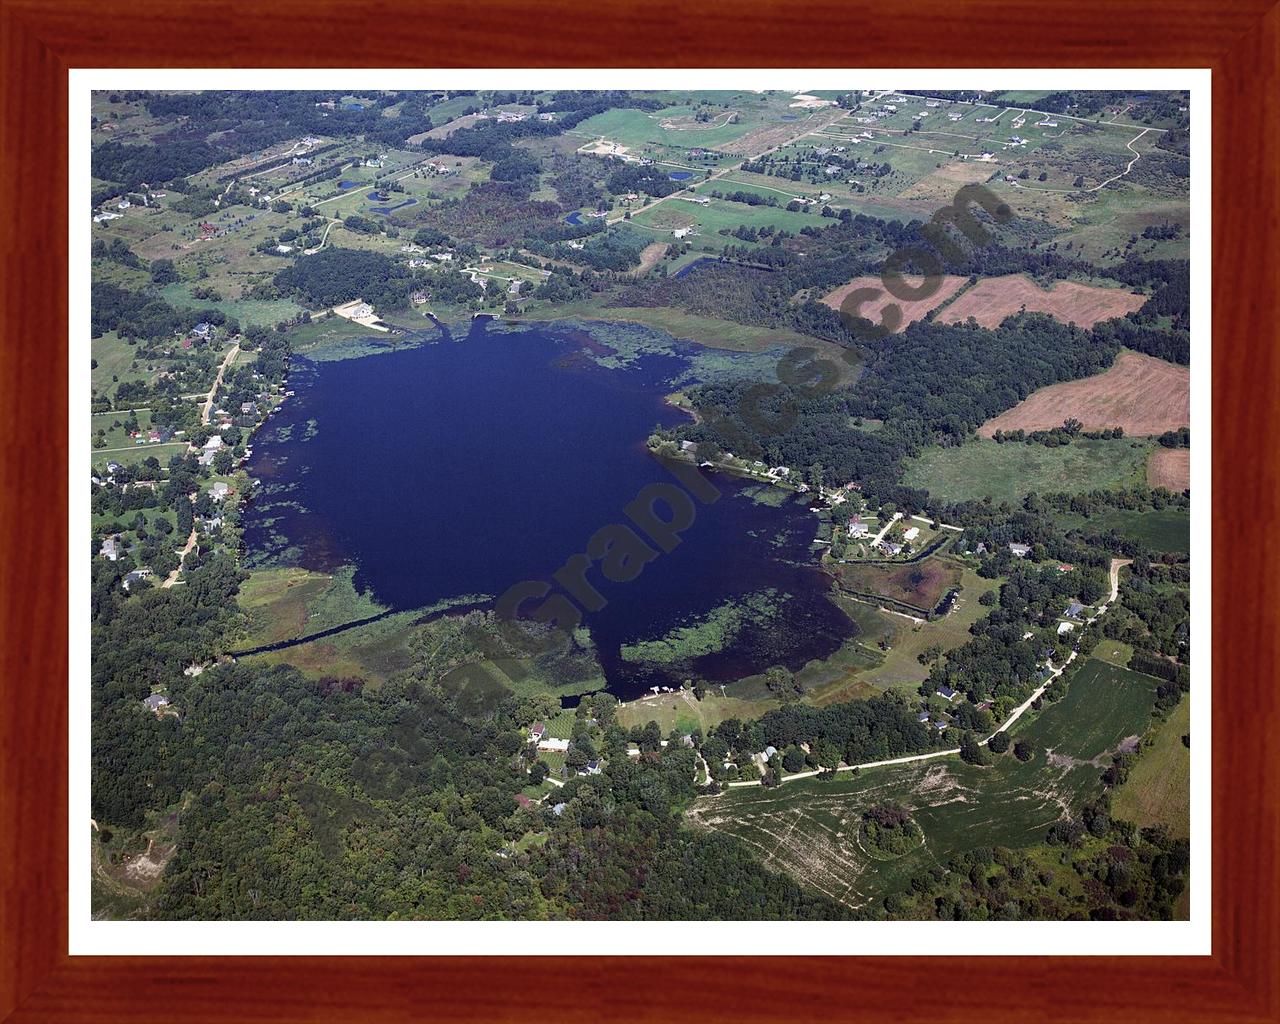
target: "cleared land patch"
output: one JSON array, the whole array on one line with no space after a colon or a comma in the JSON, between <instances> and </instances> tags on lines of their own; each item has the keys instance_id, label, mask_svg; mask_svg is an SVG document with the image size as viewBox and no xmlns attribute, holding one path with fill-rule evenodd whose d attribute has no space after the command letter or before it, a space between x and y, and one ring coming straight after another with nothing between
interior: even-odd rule
<instances>
[{"instance_id":1,"label":"cleared land patch","mask_svg":"<svg viewBox=\"0 0 1280 1024\"><path fill-rule=\"evenodd\" d=\"M862 594L872 594L907 605L925 614L933 610L948 590L960 583L961 568L937 557L928 557L919 562L898 565L870 563L841 565L837 571L840 584L845 589Z\"/></svg>"},{"instance_id":2,"label":"cleared land patch","mask_svg":"<svg viewBox=\"0 0 1280 1024\"><path fill-rule=\"evenodd\" d=\"M1042 288L1024 275L1010 275L981 280L940 315L939 320L946 323L963 322L972 316L982 327L993 328L1023 308L1030 312L1044 312L1063 322L1073 322L1084 328L1090 328L1100 321L1124 315L1142 307L1148 297L1120 288L1102 288L1069 281L1057 281L1051 289Z\"/></svg>"},{"instance_id":3,"label":"cleared land patch","mask_svg":"<svg viewBox=\"0 0 1280 1024\"><path fill-rule=\"evenodd\" d=\"M1013 408L989 420L978 429L981 436L990 437L998 430L1009 431L1019 429L1030 431L1060 427L1067 418L1078 419L1086 430L1106 429L1118 426L1131 436L1152 435L1189 425L1189 368L1139 353L1125 351L1120 354L1113 365L1101 374L1040 389ZM969 296L968 292L947 310L948 314Z\"/></svg>"},{"instance_id":4,"label":"cleared land patch","mask_svg":"<svg viewBox=\"0 0 1280 1024\"><path fill-rule=\"evenodd\" d=\"M831 309L839 311L847 296L856 290L865 288L874 289L878 294L865 300L855 313L877 324L882 323L882 312L887 306L895 304L901 309L901 322L894 333L923 318L929 311L938 307L958 292L967 279L956 275L946 275L937 291L931 296L913 301L898 299L885 289L879 277L867 276L858 277L828 293L821 301ZM916 287L919 281L908 280L909 286Z\"/></svg>"},{"instance_id":5,"label":"cleared land patch","mask_svg":"<svg viewBox=\"0 0 1280 1024\"><path fill-rule=\"evenodd\" d=\"M1186 490L1190 485L1190 449L1169 449L1159 448L1152 452L1147 468L1147 482L1152 487L1164 487L1174 492Z\"/></svg>"},{"instance_id":6,"label":"cleared land patch","mask_svg":"<svg viewBox=\"0 0 1280 1024\"><path fill-rule=\"evenodd\" d=\"M1153 732L1152 746L1144 749L1125 783L1116 791L1113 803L1113 813L1115 817L1131 821L1142 827L1155 824L1165 824L1174 836L1185 837L1189 835L1190 749L1182 742L1182 737L1190 733L1190 698L1185 698Z\"/></svg>"}]
</instances>

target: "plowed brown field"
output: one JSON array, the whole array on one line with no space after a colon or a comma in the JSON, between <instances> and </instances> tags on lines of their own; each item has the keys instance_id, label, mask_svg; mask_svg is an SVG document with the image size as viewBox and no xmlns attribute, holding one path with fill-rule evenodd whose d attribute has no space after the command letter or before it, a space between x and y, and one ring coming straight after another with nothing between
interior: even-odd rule
<instances>
[{"instance_id":1,"label":"plowed brown field","mask_svg":"<svg viewBox=\"0 0 1280 1024\"><path fill-rule=\"evenodd\" d=\"M1088 329L1100 321L1124 315L1140 308L1147 299L1124 288L1102 288L1066 281L1057 281L1051 289L1044 289L1023 275L1009 275L981 280L938 316L939 321L945 323L961 322L972 316L981 326L993 328L1024 307L1029 312L1044 312L1065 323L1071 322Z\"/></svg>"},{"instance_id":2,"label":"plowed brown field","mask_svg":"<svg viewBox=\"0 0 1280 1024\"><path fill-rule=\"evenodd\" d=\"M922 318L932 309L938 306L956 293L967 279L960 276L949 275L944 277L938 291L930 297L915 301L909 301L896 298L886 290L878 276L865 276L856 278L832 291L820 301L838 311L846 296L856 289L866 287L878 289L880 295L863 303L857 312L878 326L881 321L881 310L887 305L896 303L903 311L899 330ZM918 287L922 280L910 276L905 278L909 286Z\"/></svg>"},{"instance_id":3,"label":"plowed brown field","mask_svg":"<svg viewBox=\"0 0 1280 1024\"><path fill-rule=\"evenodd\" d=\"M1170 449L1158 448L1151 454L1147 468L1147 481L1151 487L1164 487L1175 492L1183 491L1190 486L1190 449Z\"/></svg>"},{"instance_id":4,"label":"plowed brown field","mask_svg":"<svg viewBox=\"0 0 1280 1024\"><path fill-rule=\"evenodd\" d=\"M1189 425L1189 368L1137 353L1122 352L1111 367L1101 374L1040 389L1013 408L986 422L978 429L981 436L992 437L996 431L1051 429L1062 425L1067 418L1076 418L1088 430L1122 427L1126 434L1136 436L1156 434Z\"/></svg>"}]
</instances>

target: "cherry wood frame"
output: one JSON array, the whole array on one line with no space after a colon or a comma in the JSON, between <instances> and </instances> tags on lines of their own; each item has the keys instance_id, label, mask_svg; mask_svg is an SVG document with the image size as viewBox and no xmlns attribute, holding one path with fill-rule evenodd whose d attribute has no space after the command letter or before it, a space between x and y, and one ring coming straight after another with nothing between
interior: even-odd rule
<instances>
[{"instance_id":1,"label":"cherry wood frame","mask_svg":"<svg viewBox=\"0 0 1280 1024\"><path fill-rule=\"evenodd\" d=\"M209 0L137 5L114 0L0 0L0 66L4 71L0 182L4 221L0 356L0 692L0 1018L15 1021L511 1020L548 1012L563 1021L821 1019L964 1021L1280 1021L1277 776L1277 459L1276 354L1280 9L1269 0L1074 0L921 0L905 8L821 0L705 4L484 0L479 4L380 2L387 30L368 32L373 5L316 0L248 4ZM67 343L67 70L72 67L654 67L951 67L1210 67L1213 71L1214 446L1213 949L1211 957L981 958L787 958L760 963L747 958L94 958L67 955Z\"/></svg>"}]
</instances>

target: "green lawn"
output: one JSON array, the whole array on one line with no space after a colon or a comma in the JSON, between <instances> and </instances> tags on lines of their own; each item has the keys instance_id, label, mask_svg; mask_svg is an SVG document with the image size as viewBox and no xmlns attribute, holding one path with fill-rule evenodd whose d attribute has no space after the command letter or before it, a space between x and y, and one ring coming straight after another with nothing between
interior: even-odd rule
<instances>
[{"instance_id":1,"label":"green lawn","mask_svg":"<svg viewBox=\"0 0 1280 1024\"><path fill-rule=\"evenodd\" d=\"M697 802L687 816L691 824L735 836L764 860L806 885L857 908L905 886L912 875L931 867L945 865L952 856L978 846L1030 847L1042 841L1048 826L1060 818L1064 805L1076 809L1100 790L1097 763L1127 737L1147 729L1154 691L1154 680L1089 659L1073 677L1066 696L1014 732L1031 742L1036 753L1026 765L1007 753L989 767L974 767L954 757L840 775L835 781L807 779L774 788L742 787ZM886 799L908 804L925 835L925 845L891 862L872 860L855 842L863 810Z\"/></svg>"},{"instance_id":2,"label":"green lawn","mask_svg":"<svg viewBox=\"0 0 1280 1024\"><path fill-rule=\"evenodd\" d=\"M1031 444L999 444L981 437L954 448L930 448L907 462L903 482L909 486L927 489L934 498L946 501L963 501L987 497L1017 505L1028 492L1081 492L1138 485L1145 482L1145 464L1151 448L1150 442L1127 439L1106 441L1078 440L1067 446L1055 448Z\"/></svg>"}]
</instances>

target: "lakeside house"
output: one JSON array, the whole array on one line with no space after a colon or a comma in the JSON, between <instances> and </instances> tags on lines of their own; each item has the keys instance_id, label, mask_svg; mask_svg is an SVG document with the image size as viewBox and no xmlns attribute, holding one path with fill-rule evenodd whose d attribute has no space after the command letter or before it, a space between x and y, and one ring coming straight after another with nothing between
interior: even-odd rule
<instances>
[{"instance_id":1,"label":"lakeside house","mask_svg":"<svg viewBox=\"0 0 1280 1024\"><path fill-rule=\"evenodd\" d=\"M224 501L230 492L229 484L219 481L211 485L208 492L212 499L216 501Z\"/></svg>"}]
</instances>

